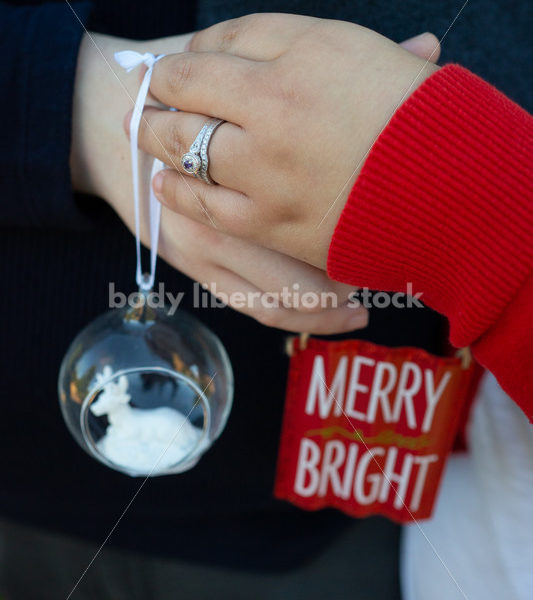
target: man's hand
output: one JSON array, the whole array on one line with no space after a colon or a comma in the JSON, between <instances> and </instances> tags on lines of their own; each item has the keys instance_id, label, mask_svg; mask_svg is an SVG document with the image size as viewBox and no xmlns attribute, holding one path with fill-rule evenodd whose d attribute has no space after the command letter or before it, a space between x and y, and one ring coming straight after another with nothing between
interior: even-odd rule
<instances>
[{"instance_id":1,"label":"man's hand","mask_svg":"<svg viewBox=\"0 0 533 600\"><path fill-rule=\"evenodd\" d=\"M146 110L140 133L140 146L167 164L179 167L181 155L186 152L208 115L226 120L214 133L209 149L211 177L220 185L214 187L170 169L156 175L153 184L160 201L178 213L224 232L278 251L324 269L331 237L349 192L371 146L398 106L420 83L438 68L430 62L438 57L438 42L432 35L406 43L411 52L372 31L349 23L289 15L268 14L250 16L220 24L194 35L187 53L165 57L155 65L150 91L156 99L183 112L173 113L154 108ZM426 60L412 53L419 52Z\"/></svg>"}]
</instances>

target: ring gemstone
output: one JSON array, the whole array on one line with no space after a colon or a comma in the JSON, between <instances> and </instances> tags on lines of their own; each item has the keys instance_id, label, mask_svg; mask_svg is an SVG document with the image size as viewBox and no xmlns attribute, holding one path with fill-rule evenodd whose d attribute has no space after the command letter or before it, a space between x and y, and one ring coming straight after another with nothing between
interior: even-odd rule
<instances>
[{"instance_id":1,"label":"ring gemstone","mask_svg":"<svg viewBox=\"0 0 533 600\"><path fill-rule=\"evenodd\" d=\"M192 174L196 174L200 170L201 166L201 160L199 156L195 154L188 152L183 155L181 159L181 164L184 170L188 173Z\"/></svg>"}]
</instances>

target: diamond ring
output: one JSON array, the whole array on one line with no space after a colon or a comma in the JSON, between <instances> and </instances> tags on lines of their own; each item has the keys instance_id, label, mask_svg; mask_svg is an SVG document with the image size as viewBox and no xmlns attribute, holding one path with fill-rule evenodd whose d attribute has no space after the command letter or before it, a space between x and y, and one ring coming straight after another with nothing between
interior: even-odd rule
<instances>
[{"instance_id":1,"label":"diamond ring","mask_svg":"<svg viewBox=\"0 0 533 600\"><path fill-rule=\"evenodd\" d=\"M208 155L208 148L211 136L218 126L225 121L220 119L212 118L205 122L205 123L195 139L188 152L182 155L181 160L181 164L184 171L201 179L209 184L214 184L208 173L209 160Z\"/></svg>"},{"instance_id":2,"label":"diamond ring","mask_svg":"<svg viewBox=\"0 0 533 600\"><path fill-rule=\"evenodd\" d=\"M199 177L207 183L211 185L215 183L208 174L209 161L208 152L208 148L210 141L212 135L218 126L222 124L224 121L220 119L211 119L202 139L200 149L201 166L199 174Z\"/></svg>"},{"instance_id":3,"label":"diamond ring","mask_svg":"<svg viewBox=\"0 0 533 600\"><path fill-rule=\"evenodd\" d=\"M188 173L200 179L209 184L215 183L210 177L208 173L209 160L208 153L208 148L210 141L212 135L218 126L225 121L211 117L203 126L190 148L189 151L182 155L181 160L182 168Z\"/></svg>"},{"instance_id":4,"label":"diamond ring","mask_svg":"<svg viewBox=\"0 0 533 600\"><path fill-rule=\"evenodd\" d=\"M189 151L182 155L181 160L182 168L188 173L197 177L202 165L202 162L200 156L200 147L201 143L210 121L207 121L203 126L190 148Z\"/></svg>"}]
</instances>

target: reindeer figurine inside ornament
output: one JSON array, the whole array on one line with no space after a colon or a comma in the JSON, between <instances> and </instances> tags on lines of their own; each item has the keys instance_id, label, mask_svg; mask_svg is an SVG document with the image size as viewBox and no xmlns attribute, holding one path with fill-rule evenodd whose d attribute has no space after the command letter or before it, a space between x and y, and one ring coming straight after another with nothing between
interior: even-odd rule
<instances>
[{"instance_id":1,"label":"reindeer figurine inside ornament","mask_svg":"<svg viewBox=\"0 0 533 600\"><path fill-rule=\"evenodd\" d=\"M113 382L113 372L110 366L105 366L102 373L96 375L96 386L104 385L102 390L90 407L90 411L97 417L106 415L109 424L103 436L96 444L99 451L111 461L134 468L153 469L154 474L166 470L172 465L178 462L195 448L203 435L202 429L195 427L185 415L175 409L163 406L149 409L134 408L130 404L131 396L128 392L128 379L126 375L121 375Z\"/></svg>"}]
</instances>

